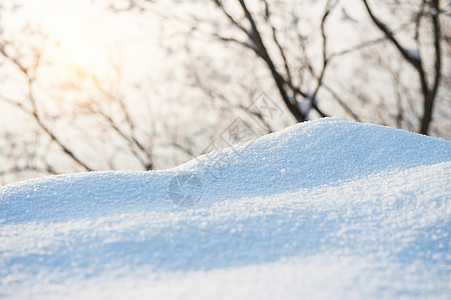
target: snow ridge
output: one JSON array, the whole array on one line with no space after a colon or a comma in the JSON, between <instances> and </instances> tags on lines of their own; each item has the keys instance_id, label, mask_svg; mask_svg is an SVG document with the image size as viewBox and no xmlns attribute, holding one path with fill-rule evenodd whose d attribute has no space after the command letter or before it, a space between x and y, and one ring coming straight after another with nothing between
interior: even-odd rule
<instances>
[{"instance_id":1,"label":"snow ridge","mask_svg":"<svg viewBox=\"0 0 451 300\"><path fill-rule=\"evenodd\" d=\"M190 298L247 299L251 296L264 299L397 298L449 298L451 290L451 142L380 126L328 119L299 124L251 142L202 156L172 170L152 172L99 172L54 176L21 182L0 188L0 297L23 299L78 298L85 297L95 299L163 298L170 299ZM194 206L184 207L173 203L168 188L176 175L191 174L202 182L199 200Z\"/></svg>"}]
</instances>

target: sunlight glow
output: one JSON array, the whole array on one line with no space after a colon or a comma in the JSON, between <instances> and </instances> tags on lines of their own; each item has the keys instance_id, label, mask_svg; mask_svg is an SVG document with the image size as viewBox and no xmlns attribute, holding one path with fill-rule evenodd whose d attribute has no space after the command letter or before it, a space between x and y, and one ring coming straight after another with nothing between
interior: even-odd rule
<instances>
[{"instance_id":1,"label":"sunlight glow","mask_svg":"<svg viewBox=\"0 0 451 300\"><path fill-rule=\"evenodd\" d=\"M95 42L86 38L72 36L61 39L54 59L56 63L59 63L68 68L71 72L75 71L77 75L82 77L87 75L98 76L103 72L107 51L103 45L96 44Z\"/></svg>"},{"instance_id":2,"label":"sunlight glow","mask_svg":"<svg viewBox=\"0 0 451 300\"><path fill-rule=\"evenodd\" d=\"M49 43L45 58L53 64L66 69L72 75L82 78L87 76L101 78L111 70L110 65L112 57L111 48L108 42L105 33L101 31L106 27L102 22L102 13L100 13L87 1L76 1L74 0L52 1L47 0L51 3L44 12L46 17L42 19L44 32L49 35Z\"/></svg>"}]
</instances>

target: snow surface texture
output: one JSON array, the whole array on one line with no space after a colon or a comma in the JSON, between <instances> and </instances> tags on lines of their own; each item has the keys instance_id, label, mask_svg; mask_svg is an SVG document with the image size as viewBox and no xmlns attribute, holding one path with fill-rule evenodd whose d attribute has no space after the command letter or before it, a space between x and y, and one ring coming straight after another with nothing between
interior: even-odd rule
<instances>
[{"instance_id":1,"label":"snow surface texture","mask_svg":"<svg viewBox=\"0 0 451 300\"><path fill-rule=\"evenodd\" d=\"M98 172L57 176L25 181L0 188L0 298L23 299L231 299L391 299L408 298L451 299L451 142L385 127L330 119L323 119L297 125L254 141L203 156L172 170L153 172Z\"/></svg>"}]
</instances>

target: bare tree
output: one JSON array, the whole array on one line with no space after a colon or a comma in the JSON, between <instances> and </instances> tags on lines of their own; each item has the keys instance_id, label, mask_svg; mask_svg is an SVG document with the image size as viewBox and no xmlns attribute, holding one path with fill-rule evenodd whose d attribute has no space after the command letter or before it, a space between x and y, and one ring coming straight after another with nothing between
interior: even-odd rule
<instances>
[{"instance_id":1,"label":"bare tree","mask_svg":"<svg viewBox=\"0 0 451 300\"><path fill-rule=\"evenodd\" d=\"M418 10L414 13L415 35L415 39L417 43L417 50L411 51L404 47L393 31L383 22L378 18L370 7L367 0L363 0L367 11L371 19L377 28L383 32L385 36L396 48L400 54L415 70L418 74L423 98L423 112L420 123L419 133L428 134L433 112L434 105L442 76L442 31L441 27L440 16L443 12L440 6L440 0L422 1L419 5ZM434 53L433 57L434 65L434 70L428 74L424 67L424 62L420 52L420 27L422 22L429 22L432 26L433 43Z\"/></svg>"},{"instance_id":2,"label":"bare tree","mask_svg":"<svg viewBox=\"0 0 451 300\"><path fill-rule=\"evenodd\" d=\"M311 107L315 109L321 116L327 116L314 100L321 88L327 89L353 119L361 120L349 101L340 100L345 97L331 90L325 79L325 74L332 60L382 42L386 39L394 46L399 53L401 58L414 68L418 75L423 101L423 112L419 120L418 132L428 135L433 113L434 105L440 85L441 87L443 54L441 49L446 41L442 33L442 26L441 15L447 16L439 1L419 1L409 3L412 7L410 11L411 17L395 31L377 17L366 0L362 1L373 23L384 35L383 39L378 38L373 40L364 41L350 48L334 53L328 50L327 20L339 1L327 1L321 17L320 28L322 43L322 62L318 71L314 70L311 63L307 60L304 62L318 83L311 94L303 90L301 84L295 84L293 77L293 68L296 64L289 57L289 47L281 43L281 36L285 34L283 30L275 26L273 19L276 11L281 11L277 2L264 0L260 1L261 5L254 5L255 10L251 12L245 0L238 0L242 15L230 13L229 1L213 0L214 4L219 8L232 25L241 31L246 39L240 39L234 36L217 36L221 41L237 43L251 50L264 61L276 84L282 99L297 121L303 121L308 118L307 111L303 111L299 105L299 98L309 99ZM431 59L435 68L429 69L424 67L430 57L426 55L419 55L420 49L424 49L424 41L420 34L430 35L434 41L430 47L435 52ZM417 50L410 50L399 41L407 38L404 28L415 27L413 39L417 42ZM305 45L305 37L295 23L298 39L296 43L299 47L298 51L303 53ZM400 119L405 112L398 109L397 125L401 126ZM300 16L285 14L286 19L298 20ZM279 53L267 51L270 42ZM429 30L422 28L428 25L432 28ZM346 12L343 8L343 13L346 17ZM278 68L278 62L282 66Z\"/></svg>"},{"instance_id":3,"label":"bare tree","mask_svg":"<svg viewBox=\"0 0 451 300\"><path fill-rule=\"evenodd\" d=\"M120 89L122 67L111 61L111 69L108 75L114 74L112 81L107 81L81 69L63 71L74 73L64 79L53 76L54 82L46 81L46 73L55 72L46 49L59 47L46 34L29 24L25 24L20 32L25 35L32 36L35 43L29 44L6 34L0 35L0 59L5 83L11 80L13 89L20 91L21 96L11 95L11 89L1 89L0 94L0 104L9 106L15 115L14 122L20 124L20 119L25 120L18 128L6 129L0 124L1 143L0 164L0 178L10 178L16 174L18 178L78 171L88 171L110 169L120 169L129 166L135 169L151 170L156 168L154 150L156 142L161 147L169 147L189 152L189 145L182 145L171 135L165 135L164 131L156 137L157 120L152 119L155 114L148 106L149 98L145 96L133 102L124 98ZM144 118L138 117L136 111L147 111Z\"/></svg>"},{"instance_id":4,"label":"bare tree","mask_svg":"<svg viewBox=\"0 0 451 300\"><path fill-rule=\"evenodd\" d=\"M54 65L53 58L59 46L57 42L33 24L24 24L18 32L8 32L8 27L0 36L0 75L3 79L0 85L0 108L11 113L11 118L0 119L0 183L31 177L69 172L130 169L139 170L152 170L176 165L200 154L212 138L207 135L215 131L215 126L207 125L208 121L190 126L192 119L182 120L188 108L180 109L181 102L191 100L185 86L174 88L173 70L158 74L162 82L136 82L128 91L132 90L133 96L126 95L122 86L123 67L120 59L108 62L107 79L76 66ZM204 104L190 101L190 109L199 112ZM162 113L161 103L171 107L168 113ZM193 136L205 137L199 146ZM218 109L220 115L225 113ZM206 132L205 127L212 129Z\"/></svg>"},{"instance_id":5,"label":"bare tree","mask_svg":"<svg viewBox=\"0 0 451 300\"><path fill-rule=\"evenodd\" d=\"M427 134L431 134L431 123L435 115L439 125L449 114L449 110L444 104L449 88L444 82L451 75L443 72L442 64L450 59L444 48L449 49L449 38L446 33L449 29L449 9L438 1L418 1L378 3L378 9L385 19L384 23L367 1L355 1L351 4L358 14L367 12L368 16L356 20L345 10L345 1L326 0L316 3L302 4L298 1L251 1L239 0L233 1L211 0L210 3L222 14L209 18L195 12L184 16L176 15L189 29L185 34L192 42L195 38L193 32L211 36L224 45L233 44L247 50L259 59L274 83L275 87L287 109L297 122L309 120L311 110L318 116L336 115L335 107L339 107L346 117L352 120L379 123ZM361 36L358 40L345 46L330 33L337 23L341 15L340 21L353 24L353 31L342 35ZM388 89L367 92L367 86L378 85L368 80L381 75L391 77L391 81L379 83L385 85ZM215 86L212 79L206 78L197 84L209 94L224 94L210 87ZM361 66L356 77L347 76L344 83L337 80L347 69ZM435 127L433 134L438 135L442 132L449 136L449 129ZM317 24L317 30L307 29L308 23ZM418 80L405 80L415 72ZM210 23L214 29L205 30L205 23ZM217 73L225 73L222 69L216 68ZM312 16L302 23L312 10ZM394 65L399 65L398 70L394 70ZM314 9L320 5L322 10ZM405 65L411 66L406 71ZM395 51L389 49L390 44ZM437 109L435 103L440 103ZM222 50L229 51L229 47Z\"/></svg>"},{"instance_id":6,"label":"bare tree","mask_svg":"<svg viewBox=\"0 0 451 300\"><path fill-rule=\"evenodd\" d=\"M301 122L308 119L308 110L299 105L301 99L307 99L309 103L309 107L313 107L321 116L325 117L326 115L318 106L315 100L318 92L321 87L326 70L329 62L329 58L327 52L327 37L325 33L326 22L329 15L336 5L338 1L328 1L324 10L321 21L321 33L323 40L322 46L323 60L322 67L317 78L317 85L312 95L302 89L294 82L292 66L288 60L286 50L279 40L279 32L272 23L272 9L268 1L262 1L264 5L263 15L264 23L259 25L244 0L239 1L244 17L240 19L234 16L228 11L224 1L216 0L214 2L227 18L231 24L241 31L247 39L242 40L232 37L217 35L217 38L223 41L237 43L253 51L259 58L263 60L269 70L283 101L288 109L297 121ZM283 62L283 70L277 68L273 55L269 51L259 26L266 26L270 28L271 35L270 36L271 41L277 47L279 56ZM300 35L297 36L302 39Z\"/></svg>"}]
</instances>

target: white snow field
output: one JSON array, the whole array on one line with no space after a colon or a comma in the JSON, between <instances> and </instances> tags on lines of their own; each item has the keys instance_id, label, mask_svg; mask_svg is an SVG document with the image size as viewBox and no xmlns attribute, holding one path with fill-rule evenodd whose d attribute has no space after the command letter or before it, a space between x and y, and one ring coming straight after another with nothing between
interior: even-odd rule
<instances>
[{"instance_id":1,"label":"white snow field","mask_svg":"<svg viewBox=\"0 0 451 300\"><path fill-rule=\"evenodd\" d=\"M97 172L54 176L21 182L0 188L0 298L15 299L451 299L451 142L385 127L330 119L323 119L297 125L251 142L206 155L172 170L149 172Z\"/></svg>"}]
</instances>

